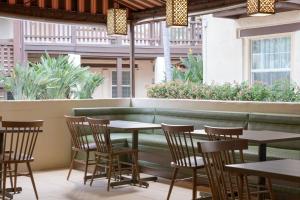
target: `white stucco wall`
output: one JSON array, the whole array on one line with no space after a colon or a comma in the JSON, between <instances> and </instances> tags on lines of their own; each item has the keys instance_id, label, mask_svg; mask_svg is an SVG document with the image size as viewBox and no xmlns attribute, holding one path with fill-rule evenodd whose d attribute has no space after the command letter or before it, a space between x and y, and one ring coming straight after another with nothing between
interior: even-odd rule
<instances>
[{"instance_id":1,"label":"white stucco wall","mask_svg":"<svg viewBox=\"0 0 300 200\"><path fill-rule=\"evenodd\" d=\"M300 22L300 11L291 11L289 12L278 13L274 15L265 17L248 17L235 20L220 18L215 18L211 15L203 16L203 49L204 71L204 79L206 83L217 82L215 83L250 81L250 43L251 39L286 36L290 36L292 41L291 52L291 80L300 85L300 30L295 32L279 34L255 36L256 37L238 38L237 34L239 29L245 29L270 26Z\"/></svg>"},{"instance_id":2,"label":"white stucco wall","mask_svg":"<svg viewBox=\"0 0 300 200\"><path fill-rule=\"evenodd\" d=\"M135 62L138 66L139 67L135 69L135 90L136 94L135 94L137 98L142 98L147 97L147 88L152 85L154 77L154 72L153 68L155 63L151 60L136 60L136 62ZM116 71L116 68L108 68L102 67L104 68L91 68L92 71L102 74L104 77L104 83L99 87L98 87L94 93L93 97L96 98L111 98L112 94L112 71ZM103 64L105 63L112 64L116 64L116 60L94 60L93 63L99 63ZM129 64L129 60L123 60L123 64ZM129 68L125 68L122 70L128 70L129 72ZM91 61L88 62L91 63Z\"/></svg>"},{"instance_id":3,"label":"white stucco wall","mask_svg":"<svg viewBox=\"0 0 300 200\"><path fill-rule=\"evenodd\" d=\"M243 65L242 40L237 38L237 25L235 20L219 18L215 18L211 15L203 16L203 50L204 72L204 80L206 83L210 83L241 82L242 80L243 74L242 63Z\"/></svg>"},{"instance_id":4,"label":"white stucco wall","mask_svg":"<svg viewBox=\"0 0 300 200\"><path fill-rule=\"evenodd\" d=\"M13 20L11 20L4 18L0 18L0 26L1 24L0 31L0 39L13 39Z\"/></svg>"},{"instance_id":5,"label":"white stucco wall","mask_svg":"<svg viewBox=\"0 0 300 200\"><path fill-rule=\"evenodd\" d=\"M285 33L268 35L264 35L246 38L243 39L244 43L243 49L244 53L243 70L244 68L244 80L249 80L250 76L249 77L250 69L250 43L251 39L260 38L264 38L284 36L290 36L291 38L291 76L291 80L299 85L300 85L300 30L295 32ZM300 11L292 11L288 12L278 13L272 16L260 17L253 17L243 18L236 20L237 28L244 29L262 27L293 23L300 22Z\"/></svg>"}]
</instances>

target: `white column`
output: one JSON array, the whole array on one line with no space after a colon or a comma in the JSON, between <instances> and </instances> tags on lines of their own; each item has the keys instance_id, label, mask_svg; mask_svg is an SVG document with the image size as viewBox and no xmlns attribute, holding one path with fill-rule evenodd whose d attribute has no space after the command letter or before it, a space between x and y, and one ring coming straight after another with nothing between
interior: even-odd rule
<instances>
[{"instance_id":1,"label":"white column","mask_svg":"<svg viewBox=\"0 0 300 200\"><path fill-rule=\"evenodd\" d=\"M300 49L300 31L298 31L292 34L291 49L291 74L291 80L297 84L298 85L300 85Z\"/></svg>"},{"instance_id":2,"label":"white column","mask_svg":"<svg viewBox=\"0 0 300 200\"><path fill-rule=\"evenodd\" d=\"M69 62L71 63L71 62L75 65L80 66L81 64L81 55L75 54L68 54L69 58Z\"/></svg>"},{"instance_id":3,"label":"white column","mask_svg":"<svg viewBox=\"0 0 300 200\"><path fill-rule=\"evenodd\" d=\"M155 61L155 73L154 82L155 84L164 82L166 79L166 72L165 61L164 57L157 57Z\"/></svg>"},{"instance_id":4,"label":"white column","mask_svg":"<svg viewBox=\"0 0 300 200\"><path fill-rule=\"evenodd\" d=\"M118 57L117 60L117 69L116 67L117 75L117 96L118 98L122 98L122 58Z\"/></svg>"}]
</instances>

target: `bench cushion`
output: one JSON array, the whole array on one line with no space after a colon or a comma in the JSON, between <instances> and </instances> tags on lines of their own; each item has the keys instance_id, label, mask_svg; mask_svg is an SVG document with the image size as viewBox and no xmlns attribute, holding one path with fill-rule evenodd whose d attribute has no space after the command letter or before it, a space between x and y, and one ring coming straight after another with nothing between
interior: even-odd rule
<instances>
[{"instance_id":1,"label":"bench cushion","mask_svg":"<svg viewBox=\"0 0 300 200\"><path fill-rule=\"evenodd\" d=\"M203 129L205 125L213 126L234 127L240 127L247 128L248 113L227 112L205 111L196 110L196 111L183 110L165 109L156 109L155 115L155 119L154 123L160 124L161 123L172 124L189 125L193 125L197 129ZM160 134L163 132L160 130L156 130L155 133Z\"/></svg>"}]
</instances>

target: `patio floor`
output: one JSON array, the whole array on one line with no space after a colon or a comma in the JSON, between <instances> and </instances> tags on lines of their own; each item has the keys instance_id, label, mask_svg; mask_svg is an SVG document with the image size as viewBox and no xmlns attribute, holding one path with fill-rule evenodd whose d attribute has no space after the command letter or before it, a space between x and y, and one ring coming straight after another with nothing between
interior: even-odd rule
<instances>
[{"instance_id":1,"label":"patio floor","mask_svg":"<svg viewBox=\"0 0 300 200\"><path fill-rule=\"evenodd\" d=\"M103 199L112 200L152 200L159 200L166 199L169 185L165 183L165 180L161 179L157 182L150 182L150 185L148 189L132 186L127 186L117 187L108 192L106 190L107 181L104 179L100 179L95 181L91 188L88 184L83 186L82 176L83 178L83 172L74 170L71 176L70 181L66 181L67 170L56 170L58 171L36 172L34 175L40 199L43 200L99 200ZM29 178L25 177L20 177L18 180L18 186L24 187L22 193L15 195L14 199L19 200L31 200L35 199L34 192ZM181 187L177 187L175 186L173 190L171 199L174 200L191 199L191 190Z\"/></svg>"}]
</instances>

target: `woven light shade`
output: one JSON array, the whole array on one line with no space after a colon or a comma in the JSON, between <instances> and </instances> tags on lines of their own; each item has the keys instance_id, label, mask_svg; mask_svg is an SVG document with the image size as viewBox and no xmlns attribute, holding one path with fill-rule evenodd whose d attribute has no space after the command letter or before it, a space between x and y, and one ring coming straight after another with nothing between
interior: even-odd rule
<instances>
[{"instance_id":1,"label":"woven light shade","mask_svg":"<svg viewBox=\"0 0 300 200\"><path fill-rule=\"evenodd\" d=\"M128 27L127 22L127 9L114 8L108 10L107 19L107 29L108 35L127 35L127 31Z\"/></svg>"},{"instance_id":2,"label":"woven light shade","mask_svg":"<svg viewBox=\"0 0 300 200\"><path fill-rule=\"evenodd\" d=\"M248 0L247 3L247 11L248 15L253 16L265 16L275 14L276 8L275 9L276 0Z\"/></svg>"},{"instance_id":3,"label":"woven light shade","mask_svg":"<svg viewBox=\"0 0 300 200\"><path fill-rule=\"evenodd\" d=\"M172 26L173 27L189 26L188 25L188 0L167 0L166 3L166 22L168 27Z\"/></svg>"}]
</instances>

